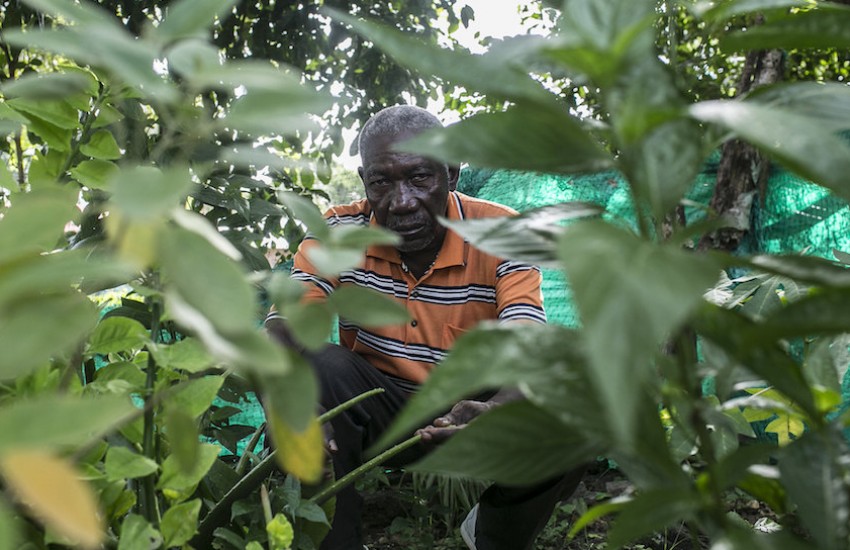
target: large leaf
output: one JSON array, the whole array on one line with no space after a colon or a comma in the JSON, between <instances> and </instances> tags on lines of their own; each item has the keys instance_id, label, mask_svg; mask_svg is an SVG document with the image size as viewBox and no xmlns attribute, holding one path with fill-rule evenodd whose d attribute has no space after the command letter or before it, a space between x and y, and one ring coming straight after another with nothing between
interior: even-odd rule
<instances>
[{"instance_id":1,"label":"large leaf","mask_svg":"<svg viewBox=\"0 0 850 550\"><path fill-rule=\"evenodd\" d=\"M148 166L136 166L116 174L109 185L113 191L112 202L119 207L124 215L133 220L148 220L155 219L178 206L188 193L192 185L187 169L174 168L163 172L157 168Z\"/></svg>"},{"instance_id":2,"label":"large leaf","mask_svg":"<svg viewBox=\"0 0 850 550\"><path fill-rule=\"evenodd\" d=\"M0 263L19 256L35 252L43 252L52 250L57 247L65 226L70 221L75 220L79 213L76 207L77 196L68 189L52 189L12 195L12 206L5 211L0 223Z\"/></svg>"},{"instance_id":3,"label":"large leaf","mask_svg":"<svg viewBox=\"0 0 850 550\"><path fill-rule=\"evenodd\" d=\"M197 528L200 509L202 504L200 499L194 499L187 502L176 505L169 508L162 517L161 528L165 547L181 547L188 542L194 535Z\"/></svg>"},{"instance_id":4,"label":"large leaf","mask_svg":"<svg viewBox=\"0 0 850 550\"><path fill-rule=\"evenodd\" d=\"M519 401L500 406L476 419L432 453L415 465L416 469L492 481L509 485L531 485L591 462L605 449L600 442L584 436L561 422L543 409L527 401Z\"/></svg>"},{"instance_id":5,"label":"large leaf","mask_svg":"<svg viewBox=\"0 0 850 550\"><path fill-rule=\"evenodd\" d=\"M63 536L86 548L98 548L104 534L102 520L99 516L96 498L90 487L83 482L79 473L64 459L59 458L40 450L17 450L0 456L0 467L6 484L19 499L26 504L42 522Z\"/></svg>"},{"instance_id":6,"label":"large leaf","mask_svg":"<svg viewBox=\"0 0 850 550\"><path fill-rule=\"evenodd\" d=\"M763 324L753 329L754 334L761 338L774 340L817 335L839 335L850 331L850 291L843 289L815 293L782 308L766 319Z\"/></svg>"},{"instance_id":7,"label":"large leaf","mask_svg":"<svg viewBox=\"0 0 850 550\"><path fill-rule=\"evenodd\" d=\"M583 383L586 377L577 336L570 330L554 325L532 325L498 327L486 326L466 333L457 340L451 352L413 397L377 445L385 446L403 437L424 423L431 420L465 397L474 396L488 390L521 385L533 389L545 387L555 378L561 380L565 390L583 388L585 393L575 392L583 397L589 395ZM585 419L589 411L582 410L583 399L578 399L573 415ZM561 412L561 417L566 418L567 412Z\"/></svg>"},{"instance_id":8,"label":"large leaf","mask_svg":"<svg viewBox=\"0 0 850 550\"><path fill-rule=\"evenodd\" d=\"M108 160L121 159L122 153L114 137L110 131L106 130L97 130L89 139L86 143L81 145L80 152L95 159Z\"/></svg>"},{"instance_id":9,"label":"large leaf","mask_svg":"<svg viewBox=\"0 0 850 550\"><path fill-rule=\"evenodd\" d=\"M219 125L223 128L242 131L254 135L289 135L318 128L315 121L308 117L307 113L322 113L333 105L332 98L302 84L298 89L285 88L272 92L249 92L235 100L226 116L221 119Z\"/></svg>"},{"instance_id":10,"label":"large leaf","mask_svg":"<svg viewBox=\"0 0 850 550\"><path fill-rule=\"evenodd\" d=\"M400 149L435 157L451 163L467 162L480 167L526 170L555 173L574 173L606 170L612 167L613 159L565 108L536 105L519 105L501 113L480 114L442 129L429 130L400 145Z\"/></svg>"},{"instance_id":11,"label":"large leaf","mask_svg":"<svg viewBox=\"0 0 850 550\"><path fill-rule=\"evenodd\" d=\"M720 45L723 50L728 52L735 51L777 48L781 49L828 48L850 48L850 9L836 3L817 2L815 9L801 11L785 17L768 18L763 24L750 26L744 31L736 31L721 38Z\"/></svg>"},{"instance_id":12,"label":"large leaf","mask_svg":"<svg viewBox=\"0 0 850 550\"><path fill-rule=\"evenodd\" d=\"M691 489L660 489L642 493L622 507L618 514L613 527L608 534L608 546L612 548L619 548L625 544L663 529L674 524L692 520L700 508L701 502L700 495Z\"/></svg>"},{"instance_id":13,"label":"large leaf","mask_svg":"<svg viewBox=\"0 0 850 550\"><path fill-rule=\"evenodd\" d=\"M752 101L706 101L691 106L690 112L693 117L704 122L714 123L733 132L739 137L756 145L789 169L814 182L828 187L844 198L850 198L850 188L843 174L850 173L850 144L839 136L825 128L819 120L789 110L758 104Z\"/></svg>"},{"instance_id":14,"label":"large leaf","mask_svg":"<svg viewBox=\"0 0 850 550\"><path fill-rule=\"evenodd\" d=\"M89 340L89 353L108 354L128 350L141 348L148 341L148 330L139 322L126 317L111 317L102 320L97 327Z\"/></svg>"},{"instance_id":15,"label":"large leaf","mask_svg":"<svg viewBox=\"0 0 850 550\"><path fill-rule=\"evenodd\" d=\"M19 448L37 448L52 449L80 445L111 431L126 422L137 410L128 399L118 396L92 397L84 397L45 394L35 398L20 400L0 408L0 454Z\"/></svg>"},{"instance_id":16,"label":"large leaf","mask_svg":"<svg viewBox=\"0 0 850 550\"><path fill-rule=\"evenodd\" d=\"M824 433L809 433L784 449L779 465L783 482L792 501L797 504L797 513L817 543L819 547L827 550L845 548L850 524L850 496L846 479L846 465L841 465L837 446L842 444L840 435Z\"/></svg>"},{"instance_id":17,"label":"large leaf","mask_svg":"<svg viewBox=\"0 0 850 550\"><path fill-rule=\"evenodd\" d=\"M138 89L147 97L153 97L162 101L172 101L178 96L175 87L165 81L154 69L156 55L155 50L118 25L105 25L99 22L58 29L21 31L14 29L4 32L4 39L11 44L22 47L47 50L91 66L107 68L126 83Z\"/></svg>"},{"instance_id":18,"label":"large leaf","mask_svg":"<svg viewBox=\"0 0 850 550\"><path fill-rule=\"evenodd\" d=\"M717 21L751 13L762 13L768 10L811 7L811 2L807 0L724 0L726 1L687 4L695 14L708 21Z\"/></svg>"},{"instance_id":19,"label":"large leaf","mask_svg":"<svg viewBox=\"0 0 850 550\"><path fill-rule=\"evenodd\" d=\"M497 257L512 259L549 267L557 267L557 239L566 227L562 223L570 220L599 215L602 211L601 207L588 203L574 202L542 207L526 211L514 217L471 219L462 221L440 220L442 224L454 231L476 247Z\"/></svg>"},{"instance_id":20,"label":"large leaf","mask_svg":"<svg viewBox=\"0 0 850 550\"><path fill-rule=\"evenodd\" d=\"M23 2L31 7L55 18L63 20L69 23L110 25L117 26L118 22L114 15L106 11L95 4L70 2L66 0L26 0Z\"/></svg>"},{"instance_id":21,"label":"large leaf","mask_svg":"<svg viewBox=\"0 0 850 550\"><path fill-rule=\"evenodd\" d=\"M180 369L191 373L195 373L207 369L212 365L214 360L206 351L198 340L194 338L189 337L169 345L159 344L150 349L159 366L171 369Z\"/></svg>"},{"instance_id":22,"label":"large leaf","mask_svg":"<svg viewBox=\"0 0 850 550\"><path fill-rule=\"evenodd\" d=\"M144 477L156 472L159 468L156 462L152 459L139 454L127 448L114 446L109 448L106 455L104 466L108 480L120 480Z\"/></svg>"},{"instance_id":23,"label":"large leaf","mask_svg":"<svg viewBox=\"0 0 850 550\"><path fill-rule=\"evenodd\" d=\"M289 372L284 375L262 377L261 385L265 403L272 409L279 420L285 423L297 432L302 432L308 428L315 416L315 407L319 397L317 381L312 368L307 362L294 354L289 354L292 368Z\"/></svg>"},{"instance_id":24,"label":"large leaf","mask_svg":"<svg viewBox=\"0 0 850 550\"><path fill-rule=\"evenodd\" d=\"M304 429L297 429L286 419L279 415L273 406L267 406L267 419L272 439L277 449L276 458L278 463L283 469L304 482L315 483L320 480L324 466L324 449L322 428L315 416L310 419Z\"/></svg>"},{"instance_id":25,"label":"large leaf","mask_svg":"<svg viewBox=\"0 0 850 550\"><path fill-rule=\"evenodd\" d=\"M748 97L752 100L762 104L781 108L816 119L822 125L825 130L841 131L850 128L850 95L847 84L835 82L791 82L762 87L750 93Z\"/></svg>"},{"instance_id":26,"label":"large leaf","mask_svg":"<svg viewBox=\"0 0 850 550\"><path fill-rule=\"evenodd\" d=\"M197 418L202 414L210 407L218 392L224 382L224 376L207 376L190 380L183 385L169 397L169 407L179 408L193 418Z\"/></svg>"},{"instance_id":27,"label":"large leaf","mask_svg":"<svg viewBox=\"0 0 850 550\"><path fill-rule=\"evenodd\" d=\"M369 289L351 285L344 285L334 291L328 298L329 302L341 317L360 326L369 327L374 327L403 324L410 319L410 315L406 309L397 302L375 291Z\"/></svg>"},{"instance_id":28,"label":"large leaf","mask_svg":"<svg viewBox=\"0 0 850 550\"><path fill-rule=\"evenodd\" d=\"M814 256L784 255L757 255L749 258L743 262L746 265L760 271L765 271L793 279L801 282L828 287L837 287L846 288L850 287L850 269L838 263L822 258ZM740 260L730 258L729 265L742 264Z\"/></svg>"},{"instance_id":29,"label":"large leaf","mask_svg":"<svg viewBox=\"0 0 850 550\"><path fill-rule=\"evenodd\" d=\"M778 347L775 339L760 336L760 328L740 314L714 306L705 305L694 319L694 326L698 333L722 349L729 356L774 386L810 414L818 416L812 397L801 371L800 366Z\"/></svg>"},{"instance_id":30,"label":"large leaf","mask_svg":"<svg viewBox=\"0 0 850 550\"><path fill-rule=\"evenodd\" d=\"M8 105L17 111L29 116L39 119L64 130L74 130L80 127L79 113L68 102L60 100L47 101L21 98L6 101Z\"/></svg>"},{"instance_id":31,"label":"large leaf","mask_svg":"<svg viewBox=\"0 0 850 550\"><path fill-rule=\"evenodd\" d=\"M70 292L65 294L32 297L9 304L3 303L3 314L0 318L0 347L4 351L0 355L0 380L7 380L28 374L32 370L47 363L50 358L72 350L81 343L97 322L97 311L93 304L81 294Z\"/></svg>"},{"instance_id":32,"label":"large leaf","mask_svg":"<svg viewBox=\"0 0 850 550\"><path fill-rule=\"evenodd\" d=\"M552 105L556 104L555 97L530 77L526 67L506 62L504 58L473 55L465 52L442 49L427 43L417 36L404 34L398 30L369 21L360 20L336 10L326 9L334 19L349 24L358 32L401 64L418 71L424 75L434 76L494 98Z\"/></svg>"},{"instance_id":33,"label":"large leaf","mask_svg":"<svg viewBox=\"0 0 850 550\"><path fill-rule=\"evenodd\" d=\"M203 478L210 469L217 458L220 448L211 444L202 444L198 453L198 457L190 471L184 471L179 462L173 455L166 458L162 465L162 471L157 484L157 488L172 491L179 493L184 493L194 488Z\"/></svg>"},{"instance_id":34,"label":"large leaf","mask_svg":"<svg viewBox=\"0 0 850 550\"><path fill-rule=\"evenodd\" d=\"M124 519L122 523L118 545L118 550L149 550L153 548L159 548L163 541L160 533L145 519L141 516L134 514L128 514Z\"/></svg>"},{"instance_id":35,"label":"large leaf","mask_svg":"<svg viewBox=\"0 0 850 550\"><path fill-rule=\"evenodd\" d=\"M223 18L239 0L183 0L179 2L173 2L168 6L165 18L156 28L154 32L157 38L168 41L180 38L195 36L203 33L209 29L218 18Z\"/></svg>"},{"instance_id":36,"label":"large leaf","mask_svg":"<svg viewBox=\"0 0 850 550\"><path fill-rule=\"evenodd\" d=\"M205 316L209 323L226 335L243 333L256 329L258 306L255 293L238 265L215 249L208 241L194 233L178 228L169 228L160 242L162 269L165 279L180 295L185 302Z\"/></svg>"},{"instance_id":37,"label":"large leaf","mask_svg":"<svg viewBox=\"0 0 850 550\"><path fill-rule=\"evenodd\" d=\"M588 221L575 224L560 239L559 254L571 284L584 328L583 339L597 390L602 400L604 414L623 442L634 441L637 401L643 393L635 390L650 381L652 360L660 345L700 303L704 292L715 283L720 265L710 257L693 254L679 248L654 244L602 221Z\"/></svg>"}]
</instances>

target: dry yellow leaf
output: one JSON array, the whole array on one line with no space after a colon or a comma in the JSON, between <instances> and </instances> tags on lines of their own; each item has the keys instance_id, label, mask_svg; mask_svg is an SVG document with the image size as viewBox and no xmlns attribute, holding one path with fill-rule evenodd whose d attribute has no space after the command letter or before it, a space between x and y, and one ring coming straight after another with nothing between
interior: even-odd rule
<instances>
[{"instance_id":1,"label":"dry yellow leaf","mask_svg":"<svg viewBox=\"0 0 850 550\"><path fill-rule=\"evenodd\" d=\"M80 475L67 461L40 450L18 450L9 452L0 457L0 465L6 484L13 492L19 500L31 509L34 515L59 534L86 548L93 548L99 545L103 536L102 522L97 509L96 499L90 487L80 479Z\"/></svg>"},{"instance_id":2,"label":"dry yellow leaf","mask_svg":"<svg viewBox=\"0 0 850 550\"><path fill-rule=\"evenodd\" d=\"M324 464L324 451L322 430L317 418L313 417L304 431L296 432L283 420L275 414L270 414L269 423L273 440L277 449L277 459L282 468L306 483L314 483L320 480Z\"/></svg>"}]
</instances>

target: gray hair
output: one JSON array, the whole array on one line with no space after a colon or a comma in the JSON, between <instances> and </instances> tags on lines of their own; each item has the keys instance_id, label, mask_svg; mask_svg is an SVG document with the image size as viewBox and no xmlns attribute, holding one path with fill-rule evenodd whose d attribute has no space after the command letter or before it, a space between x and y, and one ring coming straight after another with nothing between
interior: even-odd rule
<instances>
[{"instance_id":1,"label":"gray hair","mask_svg":"<svg viewBox=\"0 0 850 550\"><path fill-rule=\"evenodd\" d=\"M437 117L423 108L411 105L395 105L383 109L371 117L364 125L360 132L358 140L358 147L362 163L365 151L375 137L387 135L394 136L403 132L412 131L417 132L443 126Z\"/></svg>"}]
</instances>

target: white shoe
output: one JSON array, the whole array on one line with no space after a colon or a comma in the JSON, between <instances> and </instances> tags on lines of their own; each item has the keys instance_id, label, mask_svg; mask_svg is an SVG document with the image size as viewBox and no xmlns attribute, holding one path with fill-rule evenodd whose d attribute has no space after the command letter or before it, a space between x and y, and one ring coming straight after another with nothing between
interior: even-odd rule
<instances>
[{"instance_id":1,"label":"white shoe","mask_svg":"<svg viewBox=\"0 0 850 550\"><path fill-rule=\"evenodd\" d=\"M470 511L460 526L460 533L469 550L477 550L475 542L475 531L479 507L477 503Z\"/></svg>"}]
</instances>

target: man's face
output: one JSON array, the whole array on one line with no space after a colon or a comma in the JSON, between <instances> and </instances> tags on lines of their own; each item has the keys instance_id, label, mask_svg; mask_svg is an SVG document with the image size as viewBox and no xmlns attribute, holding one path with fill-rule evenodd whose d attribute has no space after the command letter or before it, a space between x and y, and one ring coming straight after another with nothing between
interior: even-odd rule
<instances>
[{"instance_id":1,"label":"man's face","mask_svg":"<svg viewBox=\"0 0 850 550\"><path fill-rule=\"evenodd\" d=\"M412 136L409 132L396 136L373 139L368 150L364 152L363 165L359 172L364 184L366 195L377 223L400 235L403 241L396 248L403 253L437 251L442 244L446 229L438 223L437 217L446 215L449 188L453 189L457 179L458 170L418 155L392 151L392 145Z\"/></svg>"}]
</instances>

